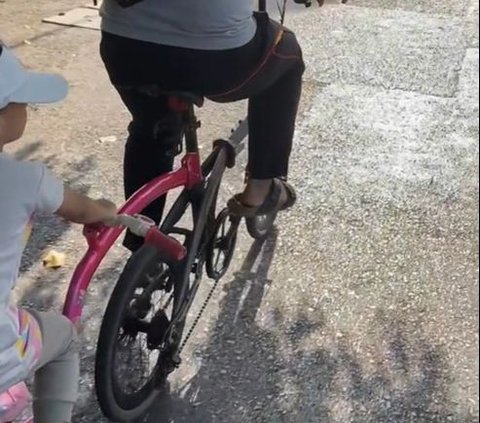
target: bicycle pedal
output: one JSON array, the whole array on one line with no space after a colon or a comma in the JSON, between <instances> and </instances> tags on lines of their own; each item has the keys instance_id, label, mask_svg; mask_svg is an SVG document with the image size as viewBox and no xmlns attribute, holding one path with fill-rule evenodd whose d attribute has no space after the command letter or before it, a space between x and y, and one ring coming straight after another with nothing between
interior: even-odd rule
<instances>
[{"instance_id":1,"label":"bicycle pedal","mask_svg":"<svg viewBox=\"0 0 480 423\"><path fill-rule=\"evenodd\" d=\"M166 333L170 326L170 321L166 314L164 310L159 310L152 319L148 329L147 338L149 348L154 349L158 348L163 341Z\"/></svg>"}]
</instances>

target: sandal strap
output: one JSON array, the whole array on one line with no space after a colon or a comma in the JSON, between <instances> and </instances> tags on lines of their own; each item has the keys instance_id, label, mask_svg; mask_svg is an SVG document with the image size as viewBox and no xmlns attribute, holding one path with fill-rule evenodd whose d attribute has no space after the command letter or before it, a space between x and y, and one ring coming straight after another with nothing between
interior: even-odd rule
<instances>
[{"instance_id":1,"label":"sandal strap","mask_svg":"<svg viewBox=\"0 0 480 423\"><path fill-rule=\"evenodd\" d=\"M296 204L297 200L297 195L295 190L293 186L287 182L283 180L279 181L283 184L283 186L287 193L287 202L281 207L280 211L286 210L293 207Z\"/></svg>"},{"instance_id":2,"label":"sandal strap","mask_svg":"<svg viewBox=\"0 0 480 423\"><path fill-rule=\"evenodd\" d=\"M278 211L280 199L283 191L283 183L279 178L274 178L271 187L270 192L267 196L263 204L259 207L257 211L257 215L262 215L269 214L273 212Z\"/></svg>"},{"instance_id":3,"label":"sandal strap","mask_svg":"<svg viewBox=\"0 0 480 423\"><path fill-rule=\"evenodd\" d=\"M265 215L291 208L297 202L297 196L293 187L285 181L279 178L274 178L271 186L270 191L262 205L258 207L252 207L243 203L241 199L241 194L238 194L229 200L228 205L230 212L234 215L249 218L257 216ZM280 198L285 189L287 193L287 200L285 204L280 204Z\"/></svg>"},{"instance_id":4,"label":"sandal strap","mask_svg":"<svg viewBox=\"0 0 480 423\"><path fill-rule=\"evenodd\" d=\"M256 215L258 208L249 206L244 204L241 200L241 194L237 194L228 201L228 206L230 213L236 216L249 217L253 217Z\"/></svg>"}]
</instances>

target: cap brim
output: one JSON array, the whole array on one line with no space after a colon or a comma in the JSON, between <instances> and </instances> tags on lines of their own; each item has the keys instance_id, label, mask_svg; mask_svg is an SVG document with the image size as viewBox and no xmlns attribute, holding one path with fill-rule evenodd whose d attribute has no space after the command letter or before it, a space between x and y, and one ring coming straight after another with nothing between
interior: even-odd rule
<instances>
[{"instance_id":1,"label":"cap brim","mask_svg":"<svg viewBox=\"0 0 480 423\"><path fill-rule=\"evenodd\" d=\"M15 103L30 104L43 104L54 103L62 100L68 95L68 84L65 79L58 75L27 72L26 76L27 76L25 83L11 95L10 101Z\"/></svg>"}]
</instances>

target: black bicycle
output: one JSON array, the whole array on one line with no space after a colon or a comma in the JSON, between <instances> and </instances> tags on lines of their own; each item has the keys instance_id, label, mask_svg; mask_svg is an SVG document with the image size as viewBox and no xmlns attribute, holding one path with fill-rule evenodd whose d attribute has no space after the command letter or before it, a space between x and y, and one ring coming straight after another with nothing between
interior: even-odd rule
<instances>
[{"instance_id":1,"label":"black bicycle","mask_svg":"<svg viewBox=\"0 0 480 423\"><path fill-rule=\"evenodd\" d=\"M184 146L186 153L179 170L154 181L145 191L157 193L150 200L154 200L174 188L185 187L165 217L160 227L160 243L164 248L157 248L148 242L130 257L116 285L107 307L100 332L96 360L96 389L102 412L111 420L121 422L135 421L145 415L162 392L169 376L182 364L181 355L218 284L229 268L234 254L241 219L230 214L228 208L218 209L219 190L226 169L234 167L237 154L244 149L244 141L248 134L248 120L242 120L227 140L216 140L212 152L200 166L197 132L199 125L194 108L203 104L204 99L192 93L161 93L169 97L170 108L182 122L182 135L179 147ZM246 219L247 230L254 239L264 238L272 231L277 213ZM192 323L187 328L187 318L205 273L213 282L211 288ZM148 238L149 233L142 221L132 218L129 228L134 232ZM260 10L265 12L266 0L260 0ZM294 0L308 5L308 1Z\"/></svg>"}]
</instances>

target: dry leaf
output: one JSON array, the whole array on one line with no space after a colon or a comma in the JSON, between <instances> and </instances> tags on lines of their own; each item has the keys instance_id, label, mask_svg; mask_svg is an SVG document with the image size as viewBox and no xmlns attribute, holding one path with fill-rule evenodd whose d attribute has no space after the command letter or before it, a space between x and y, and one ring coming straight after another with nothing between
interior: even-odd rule
<instances>
[{"instance_id":1,"label":"dry leaf","mask_svg":"<svg viewBox=\"0 0 480 423\"><path fill-rule=\"evenodd\" d=\"M66 255L63 253L58 252L54 250L52 250L46 254L42 259L44 267L50 268L52 269L56 269L60 268L64 266L66 261Z\"/></svg>"}]
</instances>

